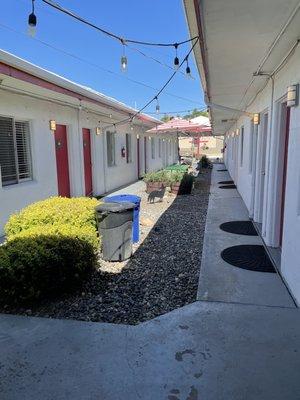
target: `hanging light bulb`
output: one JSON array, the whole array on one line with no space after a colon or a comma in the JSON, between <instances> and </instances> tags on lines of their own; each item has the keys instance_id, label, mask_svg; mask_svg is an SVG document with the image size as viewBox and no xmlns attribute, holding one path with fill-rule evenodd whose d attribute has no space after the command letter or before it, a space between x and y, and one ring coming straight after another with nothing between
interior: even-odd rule
<instances>
[{"instance_id":1,"label":"hanging light bulb","mask_svg":"<svg viewBox=\"0 0 300 400\"><path fill-rule=\"evenodd\" d=\"M160 110L160 108L157 96L155 98L157 103L155 109L157 114L159 114Z\"/></svg>"},{"instance_id":2,"label":"hanging light bulb","mask_svg":"<svg viewBox=\"0 0 300 400\"><path fill-rule=\"evenodd\" d=\"M179 59L177 53L178 45L176 42L174 45L175 49L175 53L174 64L175 69L178 69L179 67L179 63L180 65Z\"/></svg>"},{"instance_id":3,"label":"hanging light bulb","mask_svg":"<svg viewBox=\"0 0 300 400\"><path fill-rule=\"evenodd\" d=\"M34 12L34 1L36 0L32 0L32 11L28 18L28 32L29 36L34 37L36 33L36 30L37 20L36 16Z\"/></svg>"},{"instance_id":4,"label":"hanging light bulb","mask_svg":"<svg viewBox=\"0 0 300 400\"><path fill-rule=\"evenodd\" d=\"M125 72L127 69L127 58L125 52L125 46L126 44L124 40L123 39L121 40L123 47L123 54L121 58L121 66L122 72Z\"/></svg>"},{"instance_id":5,"label":"hanging light bulb","mask_svg":"<svg viewBox=\"0 0 300 400\"><path fill-rule=\"evenodd\" d=\"M186 74L187 78L191 78L191 69L190 69L188 61L188 56L186 59L187 66L186 67Z\"/></svg>"}]
</instances>

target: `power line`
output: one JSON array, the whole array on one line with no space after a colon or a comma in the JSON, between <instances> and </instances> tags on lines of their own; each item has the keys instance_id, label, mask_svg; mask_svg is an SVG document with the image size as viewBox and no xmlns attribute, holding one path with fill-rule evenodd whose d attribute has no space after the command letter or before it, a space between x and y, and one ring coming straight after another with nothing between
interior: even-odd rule
<instances>
[{"instance_id":1,"label":"power line","mask_svg":"<svg viewBox=\"0 0 300 400\"><path fill-rule=\"evenodd\" d=\"M57 3L55 3L51 0L41 0L46 4L55 9L95 29L110 37L115 39L121 42L122 44L131 43L148 46L167 47L173 47L177 48L177 47L186 43L193 42L194 39L198 39L200 37L198 36L182 41L171 43L159 43L143 41L125 38L118 35L92 23L82 17L67 9L62 7Z\"/></svg>"},{"instance_id":2,"label":"power line","mask_svg":"<svg viewBox=\"0 0 300 400\"><path fill-rule=\"evenodd\" d=\"M161 88L152 99L151 99L140 109L129 118L122 120L117 123L113 124L111 124L103 128L104 129L112 126L116 128L116 125L120 125L125 123L128 122L132 122L134 118L145 110L152 102L156 100L158 103L158 98L159 96L169 84L173 79L183 64L187 61L189 56L192 52L197 43L198 43L199 39L197 38L193 44L193 45L180 64L179 63L178 70L173 71L173 73ZM160 109L158 108L156 106L156 109Z\"/></svg>"},{"instance_id":3,"label":"power line","mask_svg":"<svg viewBox=\"0 0 300 400\"><path fill-rule=\"evenodd\" d=\"M39 43L54 50L63 54L69 57L71 57L79 61L105 72L127 80L133 83L155 91L158 89L147 84L128 77L127 75L117 73L113 71L100 66L97 64L89 61L85 59L70 52L66 51L36 37L32 37L31 40L34 40ZM199 104L199 102L191 99L186 98L182 96L179 96L169 92L165 92L166 95L195 104ZM21 32L6 25L0 22L1 27L17 34L27 37L26 33Z\"/></svg>"}]
</instances>

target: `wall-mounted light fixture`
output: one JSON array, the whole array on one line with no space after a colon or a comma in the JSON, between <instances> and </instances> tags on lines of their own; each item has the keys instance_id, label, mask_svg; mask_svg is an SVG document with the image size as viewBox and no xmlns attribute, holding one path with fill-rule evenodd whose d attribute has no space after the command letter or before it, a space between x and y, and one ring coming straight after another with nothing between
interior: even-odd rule
<instances>
[{"instance_id":1,"label":"wall-mounted light fixture","mask_svg":"<svg viewBox=\"0 0 300 400\"><path fill-rule=\"evenodd\" d=\"M235 133L237 137L239 134L239 129L237 128Z\"/></svg>"},{"instance_id":2,"label":"wall-mounted light fixture","mask_svg":"<svg viewBox=\"0 0 300 400\"><path fill-rule=\"evenodd\" d=\"M54 120L50 120L49 123L50 129L52 132L56 131L56 121Z\"/></svg>"},{"instance_id":3,"label":"wall-mounted light fixture","mask_svg":"<svg viewBox=\"0 0 300 400\"><path fill-rule=\"evenodd\" d=\"M97 136L101 135L101 128L100 127L96 127L96 135L99 135Z\"/></svg>"},{"instance_id":4,"label":"wall-mounted light fixture","mask_svg":"<svg viewBox=\"0 0 300 400\"><path fill-rule=\"evenodd\" d=\"M288 87L287 94L287 107L293 107L298 105L298 92L299 84L294 84L296 85L291 85Z\"/></svg>"},{"instance_id":5,"label":"wall-mounted light fixture","mask_svg":"<svg viewBox=\"0 0 300 400\"><path fill-rule=\"evenodd\" d=\"M258 113L254 113L253 118L253 124L255 125L259 125L260 123L260 114Z\"/></svg>"},{"instance_id":6,"label":"wall-mounted light fixture","mask_svg":"<svg viewBox=\"0 0 300 400\"><path fill-rule=\"evenodd\" d=\"M140 135L138 134L136 136L138 140L140 137Z\"/></svg>"}]
</instances>

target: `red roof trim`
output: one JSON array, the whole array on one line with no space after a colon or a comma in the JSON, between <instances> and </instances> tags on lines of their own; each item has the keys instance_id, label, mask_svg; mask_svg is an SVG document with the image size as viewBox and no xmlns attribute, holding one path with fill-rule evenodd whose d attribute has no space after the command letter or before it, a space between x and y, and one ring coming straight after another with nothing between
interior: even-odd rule
<instances>
[{"instance_id":1,"label":"red roof trim","mask_svg":"<svg viewBox=\"0 0 300 400\"><path fill-rule=\"evenodd\" d=\"M27 82L40 87L62 94L66 95L95 104L96 104L127 115L129 116L131 113L117 108L109 105L100 101L93 99L71 90L65 88L54 83L52 83L42 78L37 77L27 72L21 70L12 66L6 64L0 61L0 73L22 81ZM139 119L147 121L147 119L140 114ZM134 112L132 110L132 115Z\"/></svg>"}]
</instances>

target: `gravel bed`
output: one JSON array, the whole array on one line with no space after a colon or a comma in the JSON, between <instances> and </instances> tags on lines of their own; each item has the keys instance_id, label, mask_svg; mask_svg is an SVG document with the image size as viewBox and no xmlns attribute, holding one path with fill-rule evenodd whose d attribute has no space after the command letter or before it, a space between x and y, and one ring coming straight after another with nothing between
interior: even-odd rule
<instances>
[{"instance_id":1,"label":"gravel bed","mask_svg":"<svg viewBox=\"0 0 300 400\"><path fill-rule=\"evenodd\" d=\"M126 262L114 263L99 261L99 269L93 273L78 292L53 301L48 301L29 309L13 309L6 307L0 311L25 315L45 317L116 323L135 324L155 317L190 303L196 300L203 241L210 185L210 170L205 170L196 178L195 187L191 195L181 196L168 195L163 201L152 204L147 204L147 196L142 185L140 190L136 194L142 196L141 213L142 220L152 226L141 225L141 239L139 244L134 246L134 256Z\"/></svg>"}]
</instances>

